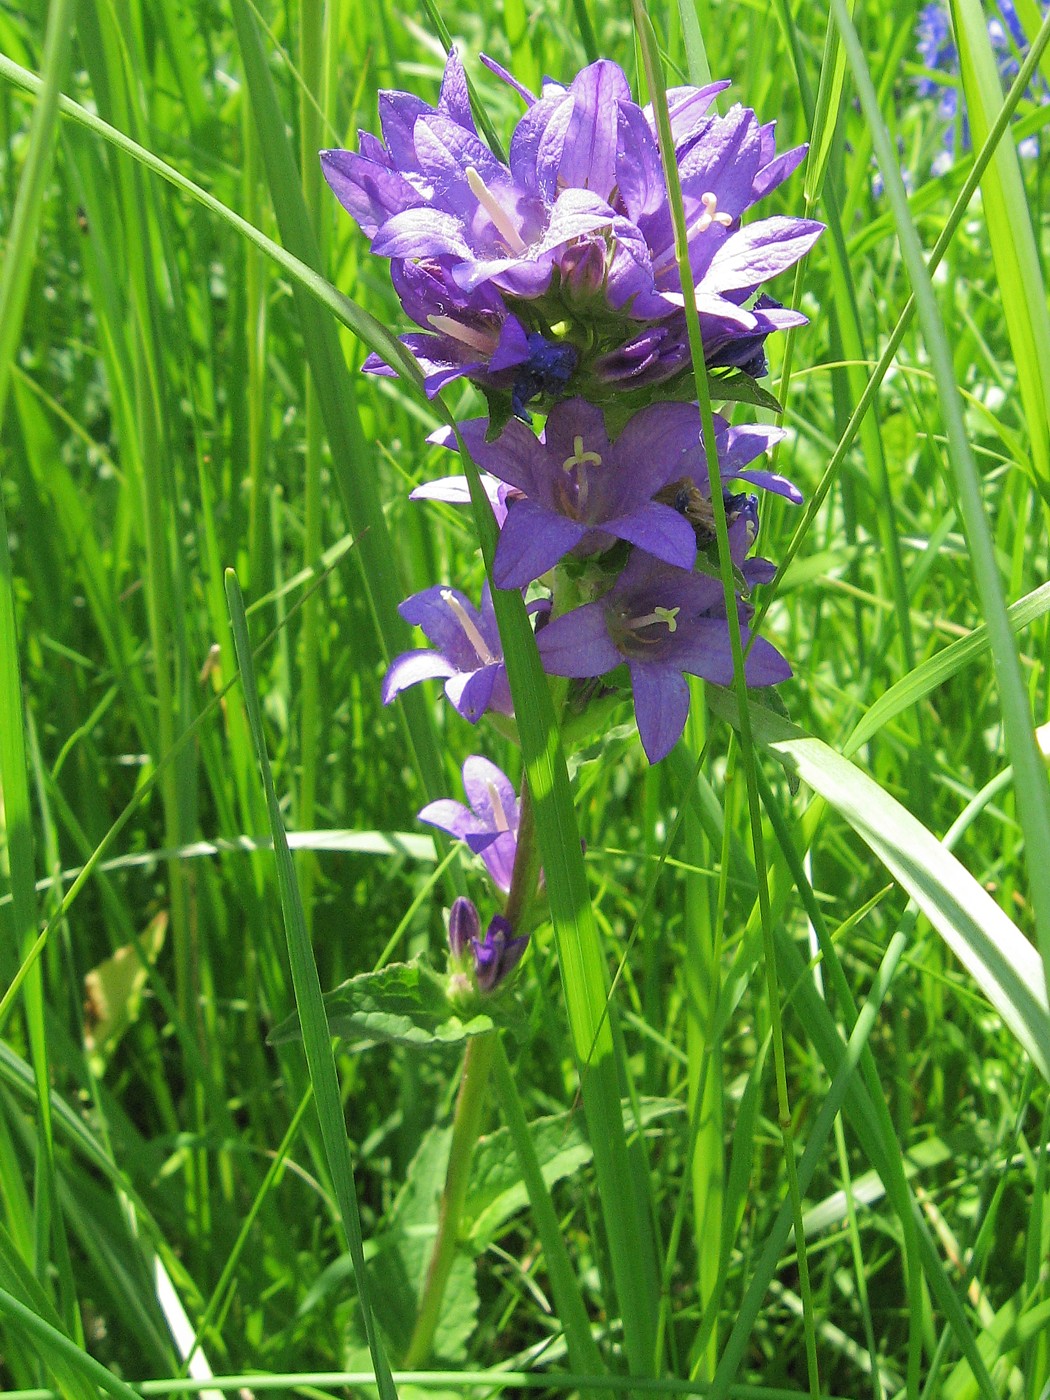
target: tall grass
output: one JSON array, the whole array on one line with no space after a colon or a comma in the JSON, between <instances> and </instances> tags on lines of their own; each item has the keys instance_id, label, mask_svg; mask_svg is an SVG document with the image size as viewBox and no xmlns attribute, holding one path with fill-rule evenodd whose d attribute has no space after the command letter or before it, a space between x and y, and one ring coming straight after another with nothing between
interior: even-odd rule
<instances>
[{"instance_id":1,"label":"tall grass","mask_svg":"<svg viewBox=\"0 0 1050 1400\"><path fill-rule=\"evenodd\" d=\"M0 1385L18 1396L257 1391L419 1394L711 1394L1045 1399L1050 1385L1050 1024L1049 551L1046 121L1027 93L1032 72L1050 72L1039 6L1018 4L1032 53L1004 106L979 0L952 4L974 148L932 176L942 125L915 89L914 6L712 3L601 7L582 0L475 7L130 0L114 5L51 3L0 13L0 422L0 779L3 795L0 1093ZM764 509L761 551L786 564L761 601L765 627L794 665L781 714L699 686L683 744L653 769L620 722L568 764L526 622L514 595L497 595L522 745L472 731L427 687L384 709L378 691L386 662L411 642L397 602L439 579L477 592L493 543L466 513L407 502L410 485L450 470L427 432L485 409L464 385L428 403L405 359L397 382L357 373L368 347L394 358L402 317L383 265L322 185L313 153L373 128L380 87L435 96L449 36L463 54L483 124L504 142L520 103L476 61L489 52L533 88L605 54L658 109L664 85L729 76L734 99L777 121L778 148L811 139L812 159L769 203L825 220L828 234L777 294L811 321L769 348L790 434L777 456L810 505ZM329 1042L316 993L390 962L443 958L442 908L478 885L471 857L422 835L414 816L426 800L456 792L462 758L479 748L531 788L551 908L517 980L517 1028L470 1042L490 1077L437 1327L421 1361L416 1327L455 1127L463 1047L429 1051ZM269 1036L299 1010L303 1039ZM1019 159L1016 140L1035 134L1040 154Z\"/></svg>"}]
</instances>

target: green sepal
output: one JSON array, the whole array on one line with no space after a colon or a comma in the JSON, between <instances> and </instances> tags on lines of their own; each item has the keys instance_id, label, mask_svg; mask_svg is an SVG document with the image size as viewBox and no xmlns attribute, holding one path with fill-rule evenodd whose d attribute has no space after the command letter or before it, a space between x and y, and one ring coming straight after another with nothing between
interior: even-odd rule
<instances>
[{"instance_id":1,"label":"green sepal","mask_svg":"<svg viewBox=\"0 0 1050 1400\"><path fill-rule=\"evenodd\" d=\"M513 415L511 392L507 389L499 389L484 385L480 386L485 397L488 411L488 423L485 435L485 441L490 443L497 439Z\"/></svg>"},{"instance_id":2,"label":"green sepal","mask_svg":"<svg viewBox=\"0 0 1050 1400\"><path fill-rule=\"evenodd\" d=\"M709 371L711 398L728 402L742 402L780 414L784 414L784 408L773 394L762 386L752 377L740 370L727 372Z\"/></svg>"}]
</instances>

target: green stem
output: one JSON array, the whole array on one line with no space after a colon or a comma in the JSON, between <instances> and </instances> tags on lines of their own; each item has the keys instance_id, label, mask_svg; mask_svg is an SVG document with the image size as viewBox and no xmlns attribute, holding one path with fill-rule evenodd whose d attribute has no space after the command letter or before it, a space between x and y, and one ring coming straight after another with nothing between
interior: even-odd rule
<instances>
[{"instance_id":1,"label":"green stem","mask_svg":"<svg viewBox=\"0 0 1050 1400\"><path fill-rule=\"evenodd\" d=\"M466 1049L454 1116L447 1173L440 1206L437 1233L413 1333L404 1360L404 1368L411 1370L421 1365L430 1355L457 1246L464 1203L469 1184L472 1155L480 1131L488 1084L499 1043L497 1030L471 1038ZM524 925L538 885L540 857L535 835L531 795L523 774L517 847L505 915L515 932Z\"/></svg>"},{"instance_id":2,"label":"green stem","mask_svg":"<svg viewBox=\"0 0 1050 1400\"><path fill-rule=\"evenodd\" d=\"M455 1258L462 1212L468 1190L473 1149L479 1135L487 1088L498 1043L498 1032L490 1031L470 1039L465 1053L462 1077L456 1103L448 1168L440 1208L437 1234L414 1331L403 1362L404 1369L417 1369L430 1355L443 1303L445 1290Z\"/></svg>"},{"instance_id":3,"label":"green stem","mask_svg":"<svg viewBox=\"0 0 1050 1400\"><path fill-rule=\"evenodd\" d=\"M504 913L513 930L526 925L528 912L537 889L540 870L540 857L535 835L534 811L526 774L522 772L517 845L510 889Z\"/></svg>"}]
</instances>

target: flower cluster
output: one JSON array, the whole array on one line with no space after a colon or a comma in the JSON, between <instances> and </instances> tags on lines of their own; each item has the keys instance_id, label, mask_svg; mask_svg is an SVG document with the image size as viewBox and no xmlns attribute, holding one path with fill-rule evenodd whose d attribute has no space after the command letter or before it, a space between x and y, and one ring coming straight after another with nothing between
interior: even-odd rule
<instances>
[{"instance_id":1,"label":"flower cluster","mask_svg":"<svg viewBox=\"0 0 1050 1400\"><path fill-rule=\"evenodd\" d=\"M491 580L498 589L533 590L529 609L544 670L574 682L567 701L578 714L596 694L631 693L642 747L651 763L662 759L681 737L690 704L686 673L727 685L733 674L727 601L717 566L716 515L687 339L685 305L653 110L634 103L622 69L607 60L588 65L567 87L548 80L537 97L488 59L484 61L526 104L503 162L478 137L460 59L451 52L436 107L400 91L380 94L381 140L362 132L359 151L325 151L321 158L327 182L390 267L402 308L420 329L404 336L430 394L465 377L484 392L490 413L431 438L454 452L462 443L479 469L499 530ZM739 398L728 382L764 375L767 335L806 321L765 292L765 284L810 250L823 225L793 217L742 218L799 166L806 147L776 154L773 127L738 105L721 117L712 108L725 83L671 89L668 100L704 354L716 398ZM488 583L477 607L455 586L437 585L407 599L400 611L432 644L395 658L384 681L385 702L414 683L438 677L455 709L473 725L489 712L513 730L513 708ZM774 565L752 554L758 531L758 489L797 504L802 498L791 482L756 463L784 431L715 415L713 444L737 590L732 600L745 644L747 684L769 686L790 676L790 666L767 640L749 635L750 589L772 578ZM524 799L490 761L473 755L462 768L467 803L433 801L419 816L466 842L516 909L514 882ZM453 970L480 992L495 989L517 963L527 941L497 914L483 937L476 907L458 899L448 925ZM412 498L468 502L466 478L453 474L415 489ZM375 374L394 372L373 354L364 367Z\"/></svg>"},{"instance_id":2,"label":"flower cluster","mask_svg":"<svg viewBox=\"0 0 1050 1400\"><path fill-rule=\"evenodd\" d=\"M940 175L951 165L956 156L956 134L958 128L958 150L970 150L970 135L965 113L959 110L959 56L954 40L947 6L940 0L931 0L919 13L917 28L918 57L925 70L915 83L920 97L938 97L938 113L945 125L943 149L933 163L933 174ZM1004 89L1015 79L1028 48L1028 41L1012 0L998 0L988 20L988 33ZM1029 86L1026 96L1031 101L1042 104L1050 100L1050 88L1042 77ZM1038 153L1038 140L1031 136L1020 144L1021 155L1031 157ZM1040 0L1044 14L1050 4L1050 0Z\"/></svg>"},{"instance_id":3,"label":"flower cluster","mask_svg":"<svg viewBox=\"0 0 1050 1400\"><path fill-rule=\"evenodd\" d=\"M370 239L373 253L390 259L392 280L405 312L421 329L402 338L419 363L429 393L462 376L486 388L503 410L524 418L527 404L579 394L598 404L645 386L681 381L690 373L682 295L653 112L634 103L623 70L608 60L590 64L566 87L548 81L537 98L490 60L487 64L518 92L527 106L510 141L508 164L497 159L476 133L462 64L451 52L436 108L407 93L383 92L379 106L384 142L362 132L359 152L325 151L321 158L327 182ZM756 293L767 280L796 262L816 240L822 225L803 219L771 217L742 226L741 217L789 176L804 156L804 146L776 155L772 124L761 125L752 110L736 106L723 118L708 110L726 82L677 89L669 94L671 122L688 223L690 257L708 365L764 372L763 344L770 331L802 323L805 318ZM376 374L392 372L374 355L364 366Z\"/></svg>"}]
</instances>

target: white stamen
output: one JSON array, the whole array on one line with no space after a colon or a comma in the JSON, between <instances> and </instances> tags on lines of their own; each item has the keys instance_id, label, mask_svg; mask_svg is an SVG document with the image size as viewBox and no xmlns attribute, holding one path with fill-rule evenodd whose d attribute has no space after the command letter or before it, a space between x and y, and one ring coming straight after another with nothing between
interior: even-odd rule
<instances>
[{"instance_id":1,"label":"white stamen","mask_svg":"<svg viewBox=\"0 0 1050 1400\"><path fill-rule=\"evenodd\" d=\"M663 623L668 627L668 631L672 634L677 631L677 616L681 607L667 608L657 605L650 614L631 619L629 625L632 630L636 631L643 627Z\"/></svg>"},{"instance_id":2,"label":"white stamen","mask_svg":"<svg viewBox=\"0 0 1050 1400\"><path fill-rule=\"evenodd\" d=\"M450 589L442 589L439 596L444 604L452 611L468 639L474 647L479 659L486 664L494 664L498 659L490 650L474 621L468 616L462 605Z\"/></svg>"},{"instance_id":3,"label":"white stamen","mask_svg":"<svg viewBox=\"0 0 1050 1400\"><path fill-rule=\"evenodd\" d=\"M472 167L466 171L467 182L471 191L489 215L493 223L503 238L510 252L520 256L528 247L514 226L510 216L487 187L476 169Z\"/></svg>"},{"instance_id":4,"label":"white stamen","mask_svg":"<svg viewBox=\"0 0 1050 1400\"><path fill-rule=\"evenodd\" d=\"M486 781L485 785L488 793L497 830L501 832L510 831L510 824L498 790L492 782Z\"/></svg>"},{"instance_id":5,"label":"white stamen","mask_svg":"<svg viewBox=\"0 0 1050 1400\"><path fill-rule=\"evenodd\" d=\"M430 325L436 330L485 354L490 354L494 351L498 338L481 330L470 327L450 317L432 314L427 318Z\"/></svg>"},{"instance_id":6,"label":"white stamen","mask_svg":"<svg viewBox=\"0 0 1050 1400\"><path fill-rule=\"evenodd\" d=\"M701 233L707 230L713 222L727 228L732 224L733 220L731 216L723 212L719 212L717 207L718 201L715 193L709 191L701 194L701 201L705 211L696 224L696 231Z\"/></svg>"}]
</instances>

